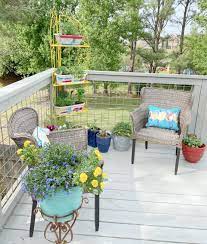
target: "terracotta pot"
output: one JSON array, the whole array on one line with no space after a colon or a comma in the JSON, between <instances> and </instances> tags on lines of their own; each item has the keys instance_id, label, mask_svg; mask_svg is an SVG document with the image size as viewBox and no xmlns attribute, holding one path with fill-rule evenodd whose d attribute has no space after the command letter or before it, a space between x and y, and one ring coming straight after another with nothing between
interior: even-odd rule
<instances>
[{"instance_id":1,"label":"terracotta pot","mask_svg":"<svg viewBox=\"0 0 207 244\"><path fill-rule=\"evenodd\" d=\"M182 144L182 149L183 155L185 159L186 160L191 163L197 163L202 157L205 151L206 147L203 143L203 147L199 148L196 148L190 147L184 144Z\"/></svg>"}]
</instances>

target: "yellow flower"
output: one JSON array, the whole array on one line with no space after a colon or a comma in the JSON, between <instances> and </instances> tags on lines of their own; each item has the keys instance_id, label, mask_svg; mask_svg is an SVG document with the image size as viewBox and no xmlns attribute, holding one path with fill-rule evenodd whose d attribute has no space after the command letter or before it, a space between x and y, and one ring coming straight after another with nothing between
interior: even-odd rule
<instances>
[{"instance_id":1,"label":"yellow flower","mask_svg":"<svg viewBox=\"0 0 207 244\"><path fill-rule=\"evenodd\" d=\"M98 181L96 180L92 180L91 183L94 188L97 188L98 186Z\"/></svg>"},{"instance_id":2,"label":"yellow flower","mask_svg":"<svg viewBox=\"0 0 207 244\"><path fill-rule=\"evenodd\" d=\"M81 173L80 176L80 181L81 183L85 183L87 181L88 177L86 173Z\"/></svg>"},{"instance_id":3,"label":"yellow flower","mask_svg":"<svg viewBox=\"0 0 207 244\"><path fill-rule=\"evenodd\" d=\"M94 150L96 157L97 155L98 160L101 160L99 161L103 160L103 158L101 154L97 148L95 151Z\"/></svg>"},{"instance_id":4,"label":"yellow flower","mask_svg":"<svg viewBox=\"0 0 207 244\"><path fill-rule=\"evenodd\" d=\"M19 158L23 161L25 160L25 156L23 155Z\"/></svg>"},{"instance_id":5,"label":"yellow flower","mask_svg":"<svg viewBox=\"0 0 207 244\"><path fill-rule=\"evenodd\" d=\"M24 142L24 147L28 147L31 143L31 141L27 140Z\"/></svg>"},{"instance_id":6,"label":"yellow flower","mask_svg":"<svg viewBox=\"0 0 207 244\"><path fill-rule=\"evenodd\" d=\"M105 183L103 182L100 183L100 188L103 190L105 186Z\"/></svg>"},{"instance_id":7,"label":"yellow flower","mask_svg":"<svg viewBox=\"0 0 207 244\"><path fill-rule=\"evenodd\" d=\"M18 149L17 151L17 155L21 155L23 151L23 149Z\"/></svg>"},{"instance_id":8,"label":"yellow flower","mask_svg":"<svg viewBox=\"0 0 207 244\"><path fill-rule=\"evenodd\" d=\"M109 178L108 177L106 173L103 173L102 176L102 178L107 179L105 178Z\"/></svg>"},{"instance_id":9,"label":"yellow flower","mask_svg":"<svg viewBox=\"0 0 207 244\"><path fill-rule=\"evenodd\" d=\"M94 172L95 173L93 173L95 177L97 177L101 175L102 173L102 169L99 167L97 167Z\"/></svg>"}]
</instances>

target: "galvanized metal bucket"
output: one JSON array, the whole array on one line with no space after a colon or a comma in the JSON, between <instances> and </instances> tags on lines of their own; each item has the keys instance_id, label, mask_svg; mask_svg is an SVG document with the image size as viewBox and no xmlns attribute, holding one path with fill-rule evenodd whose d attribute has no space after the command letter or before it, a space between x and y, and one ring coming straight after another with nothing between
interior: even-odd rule
<instances>
[{"instance_id":1,"label":"galvanized metal bucket","mask_svg":"<svg viewBox=\"0 0 207 244\"><path fill-rule=\"evenodd\" d=\"M130 147L131 142L130 138L126 137L119 136L113 135L113 146L115 150L120 151L128 151Z\"/></svg>"}]
</instances>

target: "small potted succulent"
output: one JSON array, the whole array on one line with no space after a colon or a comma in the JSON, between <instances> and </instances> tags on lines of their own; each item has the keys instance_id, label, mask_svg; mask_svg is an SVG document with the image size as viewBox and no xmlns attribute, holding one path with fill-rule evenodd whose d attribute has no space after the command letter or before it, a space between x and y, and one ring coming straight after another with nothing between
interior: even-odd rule
<instances>
[{"instance_id":1,"label":"small potted succulent","mask_svg":"<svg viewBox=\"0 0 207 244\"><path fill-rule=\"evenodd\" d=\"M96 146L97 148L96 136L98 132L99 134L100 128L98 128L95 124L95 123L93 124L89 124L88 127L88 145L95 148Z\"/></svg>"},{"instance_id":2,"label":"small potted succulent","mask_svg":"<svg viewBox=\"0 0 207 244\"><path fill-rule=\"evenodd\" d=\"M105 130L101 130L96 134L96 138L97 146L100 152L104 153L108 152L110 146L111 140L111 134Z\"/></svg>"},{"instance_id":3,"label":"small potted succulent","mask_svg":"<svg viewBox=\"0 0 207 244\"><path fill-rule=\"evenodd\" d=\"M193 134L189 134L183 139L182 144L182 149L183 155L186 160L191 163L195 163L199 161L202 157L205 151L206 147L206 146L197 136Z\"/></svg>"},{"instance_id":4,"label":"small potted succulent","mask_svg":"<svg viewBox=\"0 0 207 244\"><path fill-rule=\"evenodd\" d=\"M129 150L130 146L131 137L132 133L132 128L130 123L126 122L120 122L116 124L112 131L113 146L115 150L121 151L125 151Z\"/></svg>"},{"instance_id":5,"label":"small potted succulent","mask_svg":"<svg viewBox=\"0 0 207 244\"><path fill-rule=\"evenodd\" d=\"M106 178L106 175L100 166L102 165L102 156L98 150L94 150L89 153L81 152L75 152L73 148L67 145L57 144L52 144L48 145L43 148L37 148L26 141L23 149L19 149L17 153L25 163L29 165L30 167L23 179L23 187L24 191L29 193L33 198L37 200L42 213L49 216L56 216L59 218L58 222L64 222L70 220L70 214L81 206L83 193L86 192L94 194L99 194L103 191Z\"/></svg>"},{"instance_id":6,"label":"small potted succulent","mask_svg":"<svg viewBox=\"0 0 207 244\"><path fill-rule=\"evenodd\" d=\"M80 65L74 65L70 67L71 68L64 66L60 66L62 67L57 68L55 73L57 85L58 84L74 82L79 82L84 80L86 75L83 69Z\"/></svg>"},{"instance_id":7,"label":"small potted succulent","mask_svg":"<svg viewBox=\"0 0 207 244\"><path fill-rule=\"evenodd\" d=\"M85 91L83 88L79 88L77 89L72 90L69 92L63 91L59 92L57 99L56 97L55 108L54 106L56 114L65 114L73 112L82 112L85 106Z\"/></svg>"}]
</instances>

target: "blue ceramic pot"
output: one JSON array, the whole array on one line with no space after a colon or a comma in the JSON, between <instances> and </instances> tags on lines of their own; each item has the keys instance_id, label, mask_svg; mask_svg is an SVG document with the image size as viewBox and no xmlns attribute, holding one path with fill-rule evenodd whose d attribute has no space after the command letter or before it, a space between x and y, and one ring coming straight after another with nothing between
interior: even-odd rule
<instances>
[{"instance_id":1,"label":"blue ceramic pot","mask_svg":"<svg viewBox=\"0 0 207 244\"><path fill-rule=\"evenodd\" d=\"M100 137L98 133L96 136L96 138L97 146L100 152L104 153L108 152L110 145L111 140L111 136L109 134L108 137Z\"/></svg>"},{"instance_id":2,"label":"blue ceramic pot","mask_svg":"<svg viewBox=\"0 0 207 244\"><path fill-rule=\"evenodd\" d=\"M55 192L52 196L49 196L42 200L39 204L42 211L45 219L49 221L54 221L54 219L46 217L44 214L51 216L55 216L60 217L68 215L74 211L75 210L79 208L82 202L82 195L83 193L82 188L78 187L73 187L67 191L63 190L59 190ZM58 222L64 222L72 220L72 216L68 216L66 217L57 219Z\"/></svg>"},{"instance_id":3,"label":"blue ceramic pot","mask_svg":"<svg viewBox=\"0 0 207 244\"><path fill-rule=\"evenodd\" d=\"M88 145L95 148L96 146L97 148L96 135L99 131L100 130L94 130L88 129Z\"/></svg>"}]
</instances>

